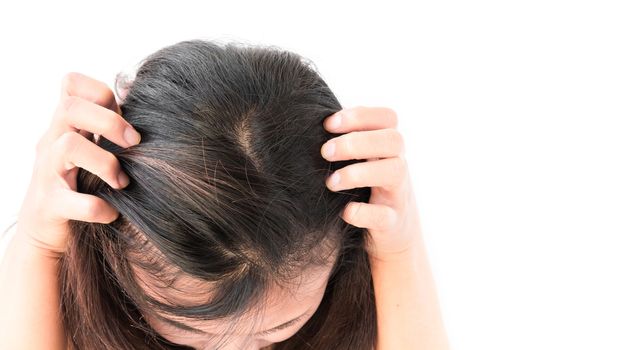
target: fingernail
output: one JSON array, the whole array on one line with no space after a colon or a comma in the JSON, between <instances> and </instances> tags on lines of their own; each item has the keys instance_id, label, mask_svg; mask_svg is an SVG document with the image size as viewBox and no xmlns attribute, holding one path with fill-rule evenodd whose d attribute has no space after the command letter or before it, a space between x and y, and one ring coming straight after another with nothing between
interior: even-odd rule
<instances>
[{"instance_id":1,"label":"fingernail","mask_svg":"<svg viewBox=\"0 0 639 350\"><path fill-rule=\"evenodd\" d=\"M121 188L127 187L130 181L128 176L123 172L121 172L118 176L118 181L120 185Z\"/></svg>"},{"instance_id":2,"label":"fingernail","mask_svg":"<svg viewBox=\"0 0 639 350\"><path fill-rule=\"evenodd\" d=\"M323 156L327 159L332 157L335 153L335 146L334 142L327 142L322 149Z\"/></svg>"},{"instance_id":3,"label":"fingernail","mask_svg":"<svg viewBox=\"0 0 639 350\"><path fill-rule=\"evenodd\" d=\"M342 114L340 113L338 113L329 118L329 119L327 122L327 126L330 130L334 130L338 129L342 122Z\"/></svg>"},{"instance_id":4,"label":"fingernail","mask_svg":"<svg viewBox=\"0 0 639 350\"><path fill-rule=\"evenodd\" d=\"M132 126L128 126L125 130L124 135L125 140L132 146L138 144L141 140L141 136Z\"/></svg>"},{"instance_id":5,"label":"fingernail","mask_svg":"<svg viewBox=\"0 0 639 350\"><path fill-rule=\"evenodd\" d=\"M339 184L340 178L340 177L339 173L335 172L330 176L328 183L328 187L332 189L336 189L338 184Z\"/></svg>"}]
</instances>

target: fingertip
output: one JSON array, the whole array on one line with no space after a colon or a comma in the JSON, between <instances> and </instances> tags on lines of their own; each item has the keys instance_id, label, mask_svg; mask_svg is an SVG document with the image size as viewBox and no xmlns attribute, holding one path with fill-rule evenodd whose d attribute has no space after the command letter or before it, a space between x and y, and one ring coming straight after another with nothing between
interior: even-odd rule
<instances>
[{"instance_id":1,"label":"fingertip","mask_svg":"<svg viewBox=\"0 0 639 350\"><path fill-rule=\"evenodd\" d=\"M119 218L120 214L117 210L110 205L109 204L109 208L106 212L104 219L102 222L104 224L109 224L115 221Z\"/></svg>"},{"instance_id":2,"label":"fingertip","mask_svg":"<svg viewBox=\"0 0 639 350\"><path fill-rule=\"evenodd\" d=\"M340 126L342 125L343 119L343 113L340 111L325 119L324 124L324 128L329 131L335 131L339 130Z\"/></svg>"},{"instance_id":3,"label":"fingertip","mask_svg":"<svg viewBox=\"0 0 639 350\"><path fill-rule=\"evenodd\" d=\"M82 221L87 221L105 224L111 223L118 218L119 214L118 210L109 202L102 198L91 195L84 195L87 196L90 204L89 208L89 212L86 219Z\"/></svg>"},{"instance_id":4,"label":"fingertip","mask_svg":"<svg viewBox=\"0 0 639 350\"><path fill-rule=\"evenodd\" d=\"M128 186L130 182L130 179L123 171L119 173L118 178L118 183L120 187L120 188L124 188Z\"/></svg>"},{"instance_id":5,"label":"fingertip","mask_svg":"<svg viewBox=\"0 0 639 350\"><path fill-rule=\"evenodd\" d=\"M129 124L125 129L124 136L124 138L130 146L138 145L141 141L141 135L133 126Z\"/></svg>"},{"instance_id":6,"label":"fingertip","mask_svg":"<svg viewBox=\"0 0 639 350\"><path fill-rule=\"evenodd\" d=\"M107 223L108 224L112 223L118 219L119 219L120 215L120 213L119 212L115 212L117 213L113 216L112 220Z\"/></svg>"}]
</instances>

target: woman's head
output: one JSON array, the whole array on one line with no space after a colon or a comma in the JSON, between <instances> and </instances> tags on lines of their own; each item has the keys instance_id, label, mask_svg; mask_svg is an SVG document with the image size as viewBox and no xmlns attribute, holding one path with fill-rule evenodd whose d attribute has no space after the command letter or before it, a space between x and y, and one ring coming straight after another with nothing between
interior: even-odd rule
<instances>
[{"instance_id":1,"label":"woman's head","mask_svg":"<svg viewBox=\"0 0 639 350\"><path fill-rule=\"evenodd\" d=\"M376 323L370 271L365 250L365 231L342 221L338 214L350 200L367 201L371 190L364 188L334 193L326 188L325 179L331 172L352 162L328 162L320 156L321 145L333 136L322 128L324 118L341 109L339 102L310 63L297 54L274 48L191 40L166 47L147 57L130 83L121 106L123 117L143 135L141 144L125 150L103 138L97 143L117 156L132 182L123 190L114 190L93 174L80 170L77 190L104 198L120 211L121 216L109 225L72 221L70 246L61 266L61 290L64 318L71 341L78 348L159 349L257 349L279 341L275 349L372 349ZM291 320L279 330L260 333Z\"/></svg>"}]
</instances>

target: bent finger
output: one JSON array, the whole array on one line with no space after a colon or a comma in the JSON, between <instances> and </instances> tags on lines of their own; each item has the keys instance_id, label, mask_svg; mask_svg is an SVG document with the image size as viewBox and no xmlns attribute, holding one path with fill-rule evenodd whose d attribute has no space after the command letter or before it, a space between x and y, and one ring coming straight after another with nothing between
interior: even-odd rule
<instances>
[{"instance_id":1,"label":"bent finger","mask_svg":"<svg viewBox=\"0 0 639 350\"><path fill-rule=\"evenodd\" d=\"M354 163L334 171L326 180L326 186L333 191L363 187L378 187L390 190L397 188L405 181L407 174L407 165L405 159L401 157L394 157L355 163Z\"/></svg>"},{"instance_id":2,"label":"bent finger","mask_svg":"<svg viewBox=\"0 0 639 350\"><path fill-rule=\"evenodd\" d=\"M64 179L68 171L76 167L82 168L98 176L114 188L122 188L127 186L129 181L128 177L122 170L119 162L115 155L103 149L85 138L76 132L67 132L60 137L54 144L51 155L52 166L55 172Z\"/></svg>"},{"instance_id":3,"label":"bent finger","mask_svg":"<svg viewBox=\"0 0 639 350\"><path fill-rule=\"evenodd\" d=\"M353 131L358 131L373 130L387 128L396 128L398 124L398 119L397 114L393 109L386 107L376 107L356 106L356 107L344 109L335 113L324 120L324 126L326 130L335 133L345 133Z\"/></svg>"},{"instance_id":4,"label":"bent finger","mask_svg":"<svg viewBox=\"0 0 639 350\"><path fill-rule=\"evenodd\" d=\"M397 214L395 210L389 206L377 204L371 204L369 203L350 201L342 211L341 216L344 220L352 225L362 228L366 228L370 230L377 230L382 231L391 230L395 225L397 221Z\"/></svg>"},{"instance_id":5,"label":"bent finger","mask_svg":"<svg viewBox=\"0 0 639 350\"><path fill-rule=\"evenodd\" d=\"M75 96L69 96L62 99L56 111L56 117L59 136L66 131L74 131L77 129L87 131L91 133L101 135L124 148L132 146L139 143L141 139L141 135L120 115L107 108Z\"/></svg>"},{"instance_id":6,"label":"bent finger","mask_svg":"<svg viewBox=\"0 0 639 350\"><path fill-rule=\"evenodd\" d=\"M403 153L405 147L402 134L396 129L392 128L381 129L368 131L355 131L335 137L326 142L321 148L321 153L325 159L332 161L359 159L396 157Z\"/></svg>"},{"instance_id":7,"label":"bent finger","mask_svg":"<svg viewBox=\"0 0 639 350\"><path fill-rule=\"evenodd\" d=\"M119 212L106 201L96 196L87 194L79 193L71 190L60 188L55 194L52 199L52 206L53 214L59 217L69 219L81 221L106 224L112 222L118 218Z\"/></svg>"},{"instance_id":8,"label":"bent finger","mask_svg":"<svg viewBox=\"0 0 639 350\"><path fill-rule=\"evenodd\" d=\"M106 83L97 80L81 73L75 72L69 72L63 77L62 81L60 94L61 99L67 96L76 96L88 101L92 102L109 109L121 115L121 111L117 103L113 92Z\"/></svg>"},{"instance_id":9,"label":"bent finger","mask_svg":"<svg viewBox=\"0 0 639 350\"><path fill-rule=\"evenodd\" d=\"M73 96L96 104L110 110L119 115L123 114L115 99L114 92L104 83L80 73L74 72L69 72L62 79L60 94L61 105L69 97ZM61 134L67 131L78 131L77 129L67 124L61 119L56 111L52 119L50 127L47 130L41 137L37 143L36 150L39 153L50 146ZM87 131L80 131L82 135L95 142L95 137L92 137L91 133Z\"/></svg>"}]
</instances>

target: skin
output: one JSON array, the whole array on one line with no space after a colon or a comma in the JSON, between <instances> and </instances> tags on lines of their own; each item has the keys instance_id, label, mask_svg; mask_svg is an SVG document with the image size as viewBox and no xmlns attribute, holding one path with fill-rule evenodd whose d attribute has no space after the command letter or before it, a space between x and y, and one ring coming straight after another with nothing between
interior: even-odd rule
<instances>
[{"instance_id":1,"label":"skin","mask_svg":"<svg viewBox=\"0 0 639 350\"><path fill-rule=\"evenodd\" d=\"M329 259L326 265L309 268L291 281L291 288L271 287L266 302L262 303L264 310L250 310L240 321L240 328L233 330L225 340L226 349L262 349L274 343L280 342L292 336L308 321L319 306L326 289L331 269L337 261L336 250ZM214 320L210 321L195 321L168 315L164 316L205 332L201 334L179 328L157 317L145 313L145 317L151 326L165 338L177 344L188 345L200 349L219 349L220 334L225 334L225 328L233 325L231 321ZM134 267L135 277L147 294L163 302L176 301L182 304L193 305L204 303L210 295L206 292L212 287L188 277L181 277L176 280L174 289L169 290L156 285L152 276L141 269ZM259 334L276 327L279 329L263 334ZM288 327L277 327L286 323Z\"/></svg>"},{"instance_id":2,"label":"skin","mask_svg":"<svg viewBox=\"0 0 639 350\"><path fill-rule=\"evenodd\" d=\"M118 217L117 211L104 201L94 196L75 192L78 167L94 173L116 189L126 187L129 179L121 170L116 158L93 143L94 134L102 136L125 148L140 142L139 134L126 132L129 124L120 116L121 112L108 85L78 73L68 73L63 80L60 101L49 128L38 142L31 181L19 213L17 231L0 266L0 310L0 348L15 349L66 349L64 331L58 311L59 299L56 276L56 264L66 248L69 219L92 222L109 223ZM441 317L434 283L427 257L416 203L406 163L402 135L396 130L398 119L396 113L390 108L359 106L342 110L326 120L324 126L329 132L346 134L330 139L319 151L327 160L367 159L338 170L327 180L327 187L334 191L358 187L371 187L371 197L368 203L350 202L339 216L348 223L368 230L373 240L368 248L377 305L379 338L377 349L449 349ZM271 294L276 302L267 301L264 316L250 321L258 331L276 325L305 312L314 312L324 292L328 268L303 281L299 290L287 291L274 289ZM265 337L248 336L252 346L257 347L289 337L306 322L308 315L296 325ZM193 325L211 332L225 327L220 322ZM168 334L174 331L155 321L154 326ZM204 344L206 339L189 337L183 340ZM247 333L238 332L239 336L234 341L246 340ZM341 180L335 186L331 181L337 174ZM133 136L130 143L126 135ZM335 152L330 155L331 144Z\"/></svg>"},{"instance_id":3,"label":"skin","mask_svg":"<svg viewBox=\"0 0 639 350\"><path fill-rule=\"evenodd\" d=\"M371 266L378 319L378 340L377 349L450 349L442 318L433 277L428 260L419 218L419 213L406 161L403 137L397 130L398 120L396 112L389 108L360 106L340 111L325 120L324 126L329 132L346 133L327 142L320 151L327 160L367 159L338 170L327 179L327 187L334 191L359 187L372 187L369 202L350 202L341 213L342 219L355 226L365 228L373 238L371 246L367 247ZM331 181L336 172L340 176L337 183ZM333 147L335 152L328 152Z\"/></svg>"}]
</instances>

